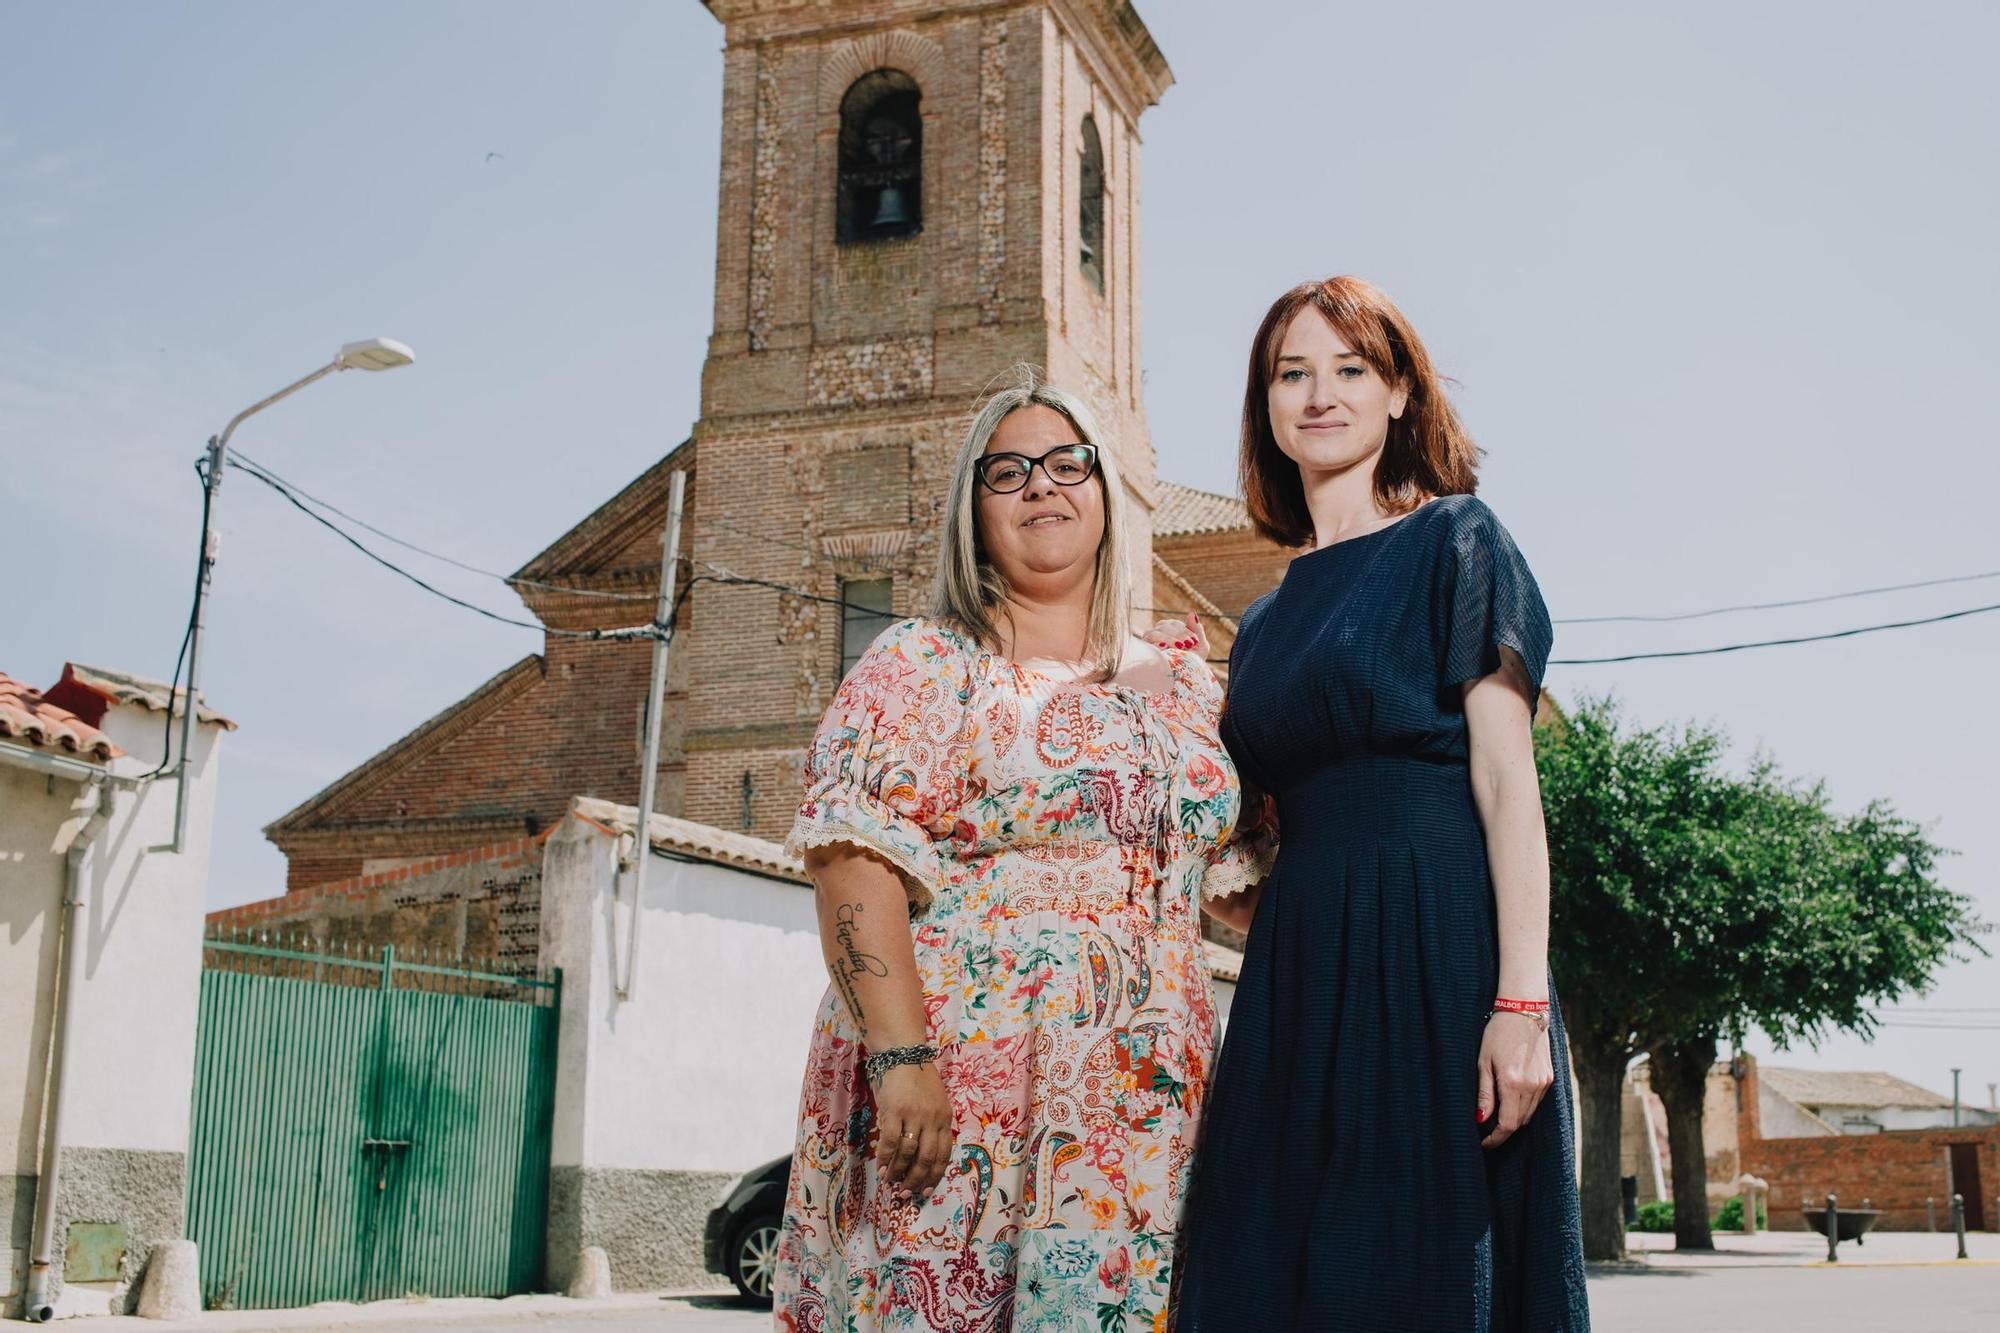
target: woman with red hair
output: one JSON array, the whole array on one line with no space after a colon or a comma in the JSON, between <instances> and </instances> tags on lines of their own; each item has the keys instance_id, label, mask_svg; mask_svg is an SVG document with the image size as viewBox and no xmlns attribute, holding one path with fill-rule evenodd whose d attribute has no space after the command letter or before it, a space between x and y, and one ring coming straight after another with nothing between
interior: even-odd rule
<instances>
[{"instance_id":1,"label":"woman with red hair","mask_svg":"<svg viewBox=\"0 0 2000 1333\"><path fill-rule=\"evenodd\" d=\"M1298 286L1274 303L1252 343L1240 463L1248 510L1262 534L1301 547L1279 587L1246 611L1233 649L1223 738L1245 781L1271 799L1280 848L1270 875L1232 905L1249 939L1203 1131L1185 1238L1180 1330L1421 1330L1439 1333L1569 1333L1588 1329L1569 1089L1563 1031L1547 968L1549 866L1530 733L1553 630L1535 581L1509 534L1474 493L1477 456L1414 329L1377 288L1347 276Z\"/></svg>"}]
</instances>

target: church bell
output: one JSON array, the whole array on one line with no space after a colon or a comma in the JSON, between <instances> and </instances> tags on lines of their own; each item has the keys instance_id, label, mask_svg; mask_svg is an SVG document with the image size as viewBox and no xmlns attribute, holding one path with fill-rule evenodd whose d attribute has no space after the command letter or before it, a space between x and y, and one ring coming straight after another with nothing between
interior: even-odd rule
<instances>
[{"instance_id":1,"label":"church bell","mask_svg":"<svg viewBox=\"0 0 2000 1333\"><path fill-rule=\"evenodd\" d=\"M906 210L902 193L896 185L887 185L881 190L874 215L870 223L871 229L883 229L907 225L910 219Z\"/></svg>"}]
</instances>

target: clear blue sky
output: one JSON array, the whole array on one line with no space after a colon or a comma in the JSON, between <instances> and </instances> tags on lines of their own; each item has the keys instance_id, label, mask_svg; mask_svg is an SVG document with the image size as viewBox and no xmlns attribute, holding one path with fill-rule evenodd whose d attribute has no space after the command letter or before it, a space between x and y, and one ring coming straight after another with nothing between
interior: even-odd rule
<instances>
[{"instance_id":1,"label":"clear blue sky","mask_svg":"<svg viewBox=\"0 0 2000 1333\"><path fill-rule=\"evenodd\" d=\"M2000 191L1990 166L2000 107L1987 59L2000 41L2000 10L1978 3L1589 6L1142 4L1179 81L1143 123L1145 366L1163 476L1228 490L1245 341L1270 297L1301 277L1356 271L1394 293L1427 336L1488 456L1485 491L1535 564L1557 616L1679 611L1999 568L2000 438L1989 411L2000 293ZM722 30L695 0L315 8L210 2L195 6L15 6L0 33L0 553L11 573L0 670L46 685L68 658L166 675L186 611L198 509L190 462L232 412L325 360L342 341L381 333L413 344L419 365L387 376L339 376L245 426L241 449L344 508L477 564L511 570L686 435L694 419L712 287ZM243 725L226 747L212 901L247 901L282 889L283 864L258 827L539 644L536 635L481 622L391 580L238 475L225 488L206 693ZM1557 693L1615 690L1640 720L1712 720L1853 805L1884 796L1959 851L1948 876L2000 920L1999 615L1882 636L1714 659L1556 671ZM2000 601L1994 582L1667 627L1573 627L1558 645L1570 657L1811 632ZM2000 1076L2000 1032L1894 1027L1869 1048L1845 1038L1793 1061L1888 1069L1936 1088L1961 1064L1972 1101ZM1904 1022L1941 1022L1940 1007L2000 1006L2000 961L1956 966ZM506 592L433 568L454 589L518 614Z\"/></svg>"}]
</instances>

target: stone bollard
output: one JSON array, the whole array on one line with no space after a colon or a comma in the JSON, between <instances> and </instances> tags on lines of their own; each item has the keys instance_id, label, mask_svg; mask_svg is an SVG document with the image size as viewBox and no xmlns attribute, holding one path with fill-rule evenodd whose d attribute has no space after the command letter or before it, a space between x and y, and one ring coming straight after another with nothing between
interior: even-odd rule
<instances>
[{"instance_id":1,"label":"stone bollard","mask_svg":"<svg viewBox=\"0 0 2000 1333\"><path fill-rule=\"evenodd\" d=\"M1742 1235L1753 1236L1759 1233L1757 1218L1757 1203L1760 1195L1768 1196L1768 1186L1766 1180L1744 1172L1737 1180L1743 1213Z\"/></svg>"},{"instance_id":2,"label":"stone bollard","mask_svg":"<svg viewBox=\"0 0 2000 1333\"><path fill-rule=\"evenodd\" d=\"M1927 1230L1933 1233L1937 1230L1935 1214L1935 1196L1926 1196L1926 1207Z\"/></svg>"},{"instance_id":3,"label":"stone bollard","mask_svg":"<svg viewBox=\"0 0 2000 1333\"><path fill-rule=\"evenodd\" d=\"M162 1320L192 1320L201 1314L197 1245L193 1240L177 1239L156 1243L150 1254L137 1313L143 1318Z\"/></svg>"},{"instance_id":4,"label":"stone bollard","mask_svg":"<svg viewBox=\"0 0 2000 1333\"><path fill-rule=\"evenodd\" d=\"M1838 1222L1837 1196L1830 1192L1826 1197L1826 1234L1828 1250L1827 1262L1837 1264Z\"/></svg>"},{"instance_id":5,"label":"stone bollard","mask_svg":"<svg viewBox=\"0 0 2000 1333\"><path fill-rule=\"evenodd\" d=\"M581 1300L602 1300L612 1295L611 1276L607 1254L602 1247L590 1246L582 1250L568 1293L569 1298Z\"/></svg>"},{"instance_id":6,"label":"stone bollard","mask_svg":"<svg viewBox=\"0 0 2000 1333\"><path fill-rule=\"evenodd\" d=\"M1951 1214L1953 1227L1957 1241L1957 1259L1968 1259L1966 1236L1966 1225L1963 1195L1955 1192L1951 1198Z\"/></svg>"}]
</instances>

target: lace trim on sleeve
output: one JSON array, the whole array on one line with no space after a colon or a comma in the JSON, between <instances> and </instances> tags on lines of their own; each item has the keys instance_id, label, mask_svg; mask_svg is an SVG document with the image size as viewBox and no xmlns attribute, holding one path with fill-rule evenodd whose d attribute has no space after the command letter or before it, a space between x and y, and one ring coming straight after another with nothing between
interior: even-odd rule
<instances>
[{"instance_id":1,"label":"lace trim on sleeve","mask_svg":"<svg viewBox=\"0 0 2000 1333\"><path fill-rule=\"evenodd\" d=\"M808 849L846 844L873 856L895 870L903 881L912 918L929 909L933 899L931 886L939 874L937 861L920 857L884 838L874 837L846 822L814 819L801 814L796 820L784 843L784 852L801 858Z\"/></svg>"}]
</instances>

